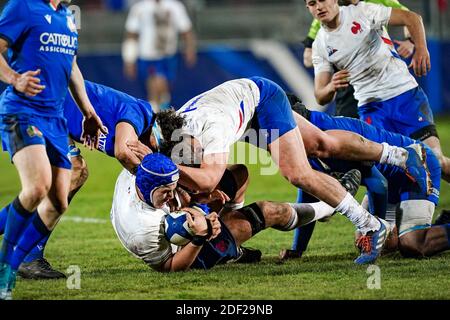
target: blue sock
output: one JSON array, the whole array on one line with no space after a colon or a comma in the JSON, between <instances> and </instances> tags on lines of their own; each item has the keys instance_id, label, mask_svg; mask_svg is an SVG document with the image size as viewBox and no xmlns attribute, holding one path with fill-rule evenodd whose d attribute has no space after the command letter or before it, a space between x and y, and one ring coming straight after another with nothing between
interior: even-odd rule
<instances>
[{"instance_id":1,"label":"blue sock","mask_svg":"<svg viewBox=\"0 0 450 320\"><path fill-rule=\"evenodd\" d=\"M294 237L292 246L292 250L299 252L303 252L306 251L309 242L315 227L315 222L306 225L295 229ZM315 198L304 192L300 189L298 189L297 203L303 203L318 201Z\"/></svg>"},{"instance_id":2,"label":"blue sock","mask_svg":"<svg viewBox=\"0 0 450 320\"><path fill-rule=\"evenodd\" d=\"M50 233L40 241L23 260L24 263L29 263L38 259L39 259L43 258L44 254L45 247L47 243L51 233Z\"/></svg>"},{"instance_id":3,"label":"blue sock","mask_svg":"<svg viewBox=\"0 0 450 320\"><path fill-rule=\"evenodd\" d=\"M12 270L18 270L18 268L23 261L27 254L41 241L45 238L49 236L50 232L45 225L41 219L37 211L34 215L32 220L29 225L25 230L22 235L15 249L11 258L7 263L10 264Z\"/></svg>"},{"instance_id":4,"label":"blue sock","mask_svg":"<svg viewBox=\"0 0 450 320\"><path fill-rule=\"evenodd\" d=\"M9 204L3 208L0 212L0 235L4 234L9 208L11 204Z\"/></svg>"},{"instance_id":5,"label":"blue sock","mask_svg":"<svg viewBox=\"0 0 450 320\"><path fill-rule=\"evenodd\" d=\"M18 196L9 207L8 214L2 246L0 250L0 263L3 263L9 261L13 252L14 247L15 247L34 213L28 211L24 208L20 202Z\"/></svg>"}]
</instances>

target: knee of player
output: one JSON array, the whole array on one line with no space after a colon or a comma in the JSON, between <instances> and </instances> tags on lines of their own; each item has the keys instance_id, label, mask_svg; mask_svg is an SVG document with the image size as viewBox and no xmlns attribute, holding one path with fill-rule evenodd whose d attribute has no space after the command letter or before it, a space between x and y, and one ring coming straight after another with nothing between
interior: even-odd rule
<instances>
[{"instance_id":1,"label":"knee of player","mask_svg":"<svg viewBox=\"0 0 450 320\"><path fill-rule=\"evenodd\" d=\"M82 156L79 156L71 158L72 168L72 175L75 176L80 177L80 179L83 179L83 182L88 178L89 174L88 167L86 162Z\"/></svg>"},{"instance_id":2,"label":"knee of player","mask_svg":"<svg viewBox=\"0 0 450 320\"><path fill-rule=\"evenodd\" d=\"M64 213L68 208L68 203L67 196L63 196L65 197L61 197L52 203L56 212L60 215Z\"/></svg>"},{"instance_id":3,"label":"knee of player","mask_svg":"<svg viewBox=\"0 0 450 320\"><path fill-rule=\"evenodd\" d=\"M51 186L50 183L46 183L44 182L35 186L27 186L22 192L23 196L31 201L37 205L38 204L46 197L49 191Z\"/></svg>"},{"instance_id":4,"label":"knee of player","mask_svg":"<svg viewBox=\"0 0 450 320\"><path fill-rule=\"evenodd\" d=\"M301 170L291 170L284 174L285 178L292 184L298 187L300 187L308 191L313 184L315 179L314 171L310 168L305 168Z\"/></svg>"}]
</instances>

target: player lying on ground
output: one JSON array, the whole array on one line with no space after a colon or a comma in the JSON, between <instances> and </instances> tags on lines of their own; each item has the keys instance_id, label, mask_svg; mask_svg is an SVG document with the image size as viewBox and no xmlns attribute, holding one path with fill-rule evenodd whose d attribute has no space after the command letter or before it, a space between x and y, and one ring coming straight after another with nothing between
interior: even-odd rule
<instances>
[{"instance_id":1,"label":"player lying on ground","mask_svg":"<svg viewBox=\"0 0 450 320\"><path fill-rule=\"evenodd\" d=\"M312 156L354 160L370 160L405 167L411 165L407 170L415 175L416 180L423 190L427 189L427 175L415 150L392 147L371 142L353 133L345 131L335 131L328 134L320 130L299 115L293 115L289 102L283 90L272 81L258 77L248 79L240 79L227 82L190 100L177 112L187 120L181 132L186 141L200 144L203 154L199 168L180 166L180 184L194 191L208 192L213 191L221 178L226 167L231 145L245 136L248 128L258 130L253 136L261 135L259 141L250 141L257 146L268 150L284 177L292 184L305 190L327 203L347 217L363 234L372 234L374 241L378 241L380 235L386 235L384 224L361 207L357 201L341 187L336 180L312 169L307 160L306 152ZM373 251L364 254L360 261L369 262L374 261L379 254L375 246Z\"/></svg>"},{"instance_id":2,"label":"player lying on ground","mask_svg":"<svg viewBox=\"0 0 450 320\"><path fill-rule=\"evenodd\" d=\"M326 159L311 159L312 167L322 171L345 172L353 168L358 168L362 173L362 182L369 190L369 211L384 218L387 212L392 214L385 219L392 223L392 227L396 225L399 232L399 239L394 238L390 246L398 242L398 248L405 257L420 257L433 255L450 248L450 223L437 226L431 226L433 214L439 199L441 169L438 159L430 148L426 147L427 156L426 160L433 186L433 191L429 196L416 187L410 184L401 169L378 164L370 168L365 164L354 162L338 161ZM393 145L406 146L417 142L410 138L368 125L360 120L342 117L332 117L324 113L307 110L300 102L292 107L298 112L322 130L333 130L340 129L350 130L359 134L370 140L382 143L386 142ZM293 250L283 250L279 256L283 259L299 257L306 249L314 228L313 224L301 228L296 233ZM361 250L368 245L369 241L361 237L357 243ZM310 195L303 201L309 201ZM396 210L399 217L396 222Z\"/></svg>"},{"instance_id":3,"label":"player lying on ground","mask_svg":"<svg viewBox=\"0 0 450 320\"><path fill-rule=\"evenodd\" d=\"M260 201L239 209L221 212L220 217L214 212L207 215L195 208L186 208L187 203L180 203L180 198L176 192L179 173L177 166L167 157L157 152L146 156L137 171L135 176L124 170L119 176L116 184L111 213L112 224L121 242L127 250L156 270L161 271L179 271L194 268L208 269L217 264L239 258L239 246L260 231L270 227L283 231L288 231L302 225L333 214L334 209L323 202L308 204L294 204ZM345 184L350 185L352 190L357 190L360 181L355 181L355 172L344 177ZM189 242L181 247L174 246L168 239L178 244L181 242L172 240L182 234ZM191 237L187 234L186 229L190 229ZM182 226L187 220L187 227ZM173 234L172 230L180 230Z\"/></svg>"}]
</instances>

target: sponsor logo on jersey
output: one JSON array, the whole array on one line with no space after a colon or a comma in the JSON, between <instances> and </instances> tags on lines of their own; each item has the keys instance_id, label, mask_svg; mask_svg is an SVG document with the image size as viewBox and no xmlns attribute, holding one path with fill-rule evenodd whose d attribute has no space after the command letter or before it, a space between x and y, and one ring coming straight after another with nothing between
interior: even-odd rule
<instances>
[{"instance_id":1,"label":"sponsor logo on jersey","mask_svg":"<svg viewBox=\"0 0 450 320\"><path fill-rule=\"evenodd\" d=\"M36 127L31 125L27 127L27 135L28 133L29 137L33 137L38 136L36 137L41 137L43 136L42 132Z\"/></svg>"},{"instance_id":2,"label":"sponsor logo on jersey","mask_svg":"<svg viewBox=\"0 0 450 320\"><path fill-rule=\"evenodd\" d=\"M357 22L353 21L351 30L354 35L355 33L355 35L363 31L361 27L361 24Z\"/></svg>"},{"instance_id":3,"label":"sponsor logo on jersey","mask_svg":"<svg viewBox=\"0 0 450 320\"><path fill-rule=\"evenodd\" d=\"M75 51L78 45L78 40L77 36L71 36L64 34L43 32L40 37L41 46L39 50L45 52L53 52L66 54L71 55L75 55Z\"/></svg>"},{"instance_id":4,"label":"sponsor logo on jersey","mask_svg":"<svg viewBox=\"0 0 450 320\"><path fill-rule=\"evenodd\" d=\"M72 16L67 16L67 25L69 29L71 32L76 33L77 31L77 27L74 21Z\"/></svg>"},{"instance_id":5,"label":"sponsor logo on jersey","mask_svg":"<svg viewBox=\"0 0 450 320\"><path fill-rule=\"evenodd\" d=\"M328 56L330 57L339 50L333 48L329 46L327 46L327 48Z\"/></svg>"},{"instance_id":6,"label":"sponsor logo on jersey","mask_svg":"<svg viewBox=\"0 0 450 320\"><path fill-rule=\"evenodd\" d=\"M52 16L47 14L47 15L44 16L48 23L51 24L52 20Z\"/></svg>"}]
</instances>

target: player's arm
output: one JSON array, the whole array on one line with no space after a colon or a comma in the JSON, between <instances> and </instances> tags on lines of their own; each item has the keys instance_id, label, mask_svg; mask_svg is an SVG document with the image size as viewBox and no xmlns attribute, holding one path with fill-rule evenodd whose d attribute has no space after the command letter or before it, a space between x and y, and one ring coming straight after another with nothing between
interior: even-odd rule
<instances>
[{"instance_id":1,"label":"player's arm","mask_svg":"<svg viewBox=\"0 0 450 320\"><path fill-rule=\"evenodd\" d=\"M430 56L427 48L425 30L421 16L413 12L394 8L391 13L389 25L400 26L406 26L411 36L411 38L415 45L415 52L413 56L412 61L409 67L412 67L416 75L419 76L425 75L431 70Z\"/></svg>"},{"instance_id":2,"label":"player's arm","mask_svg":"<svg viewBox=\"0 0 450 320\"><path fill-rule=\"evenodd\" d=\"M28 71L22 74L15 72L8 64L3 55L7 51L8 47L8 42L2 38L0 38L0 80L5 83L14 87L18 91L25 94L27 96L31 97L35 96L44 90L46 86L40 85L40 80L37 76L42 72L39 69L34 71Z\"/></svg>"},{"instance_id":3,"label":"player's arm","mask_svg":"<svg viewBox=\"0 0 450 320\"><path fill-rule=\"evenodd\" d=\"M309 68L313 66L312 59L312 45L316 37L317 33L320 29L320 22L316 19L314 19L312 23L307 36L303 41L304 48L303 59L304 66Z\"/></svg>"},{"instance_id":4,"label":"player's arm","mask_svg":"<svg viewBox=\"0 0 450 320\"><path fill-rule=\"evenodd\" d=\"M87 95L83 76L77 64L75 56L72 66L72 70L69 85L69 89L72 96L84 117L83 122L83 128L82 139L85 145L89 146L91 149L98 148L99 139L98 138L100 132L107 134L107 129L103 125L101 120L96 113Z\"/></svg>"},{"instance_id":5,"label":"player's arm","mask_svg":"<svg viewBox=\"0 0 450 320\"><path fill-rule=\"evenodd\" d=\"M179 167L180 171L180 178L179 183L188 189L196 192L205 193L209 193L213 191L219 183L227 167L228 153L212 153L204 156L200 168L193 168L180 165Z\"/></svg>"},{"instance_id":6,"label":"player's arm","mask_svg":"<svg viewBox=\"0 0 450 320\"><path fill-rule=\"evenodd\" d=\"M159 271L171 272L182 271L189 269L193 262L194 262L206 241L214 238L221 232L220 224L217 213L211 213L206 217L198 211L190 208L182 209L188 211L189 214L186 216L189 228L193 231L195 235L193 240L186 245L171 257L161 266ZM211 234L208 239L208 226L207 221L208 219L211 226Z\"/></svg>"},{"instance_id":7,"label":"player's arm","mask_svg":"<svg viewBox=\"0 0 450 320\"><path fill-rule=\"evenodd\" d=\"M316 99L319 104L324 105L329 103L333 100L338 89L348 87L349 83L349 72L345 70L342 70L333 74L326 72L321 72L315 75L315 95Z\"/></svg>"},{"instance_id":8,"label":"player's arm","mask_svg":"<svg viewBox=\"0 0 450 320\"><path fill-rule=\"evenodd\" d=\"M141 162L144 156L140 157L128 147L128 143L133 142L138 143L138 138L135 129L132 125L127 122L119 122L116 126L116 135L114 145L114 153L115 157L129 172L134 173L135 169ZM152 152L148 147L147 154Z\"/></svg>"}]
</instances>

